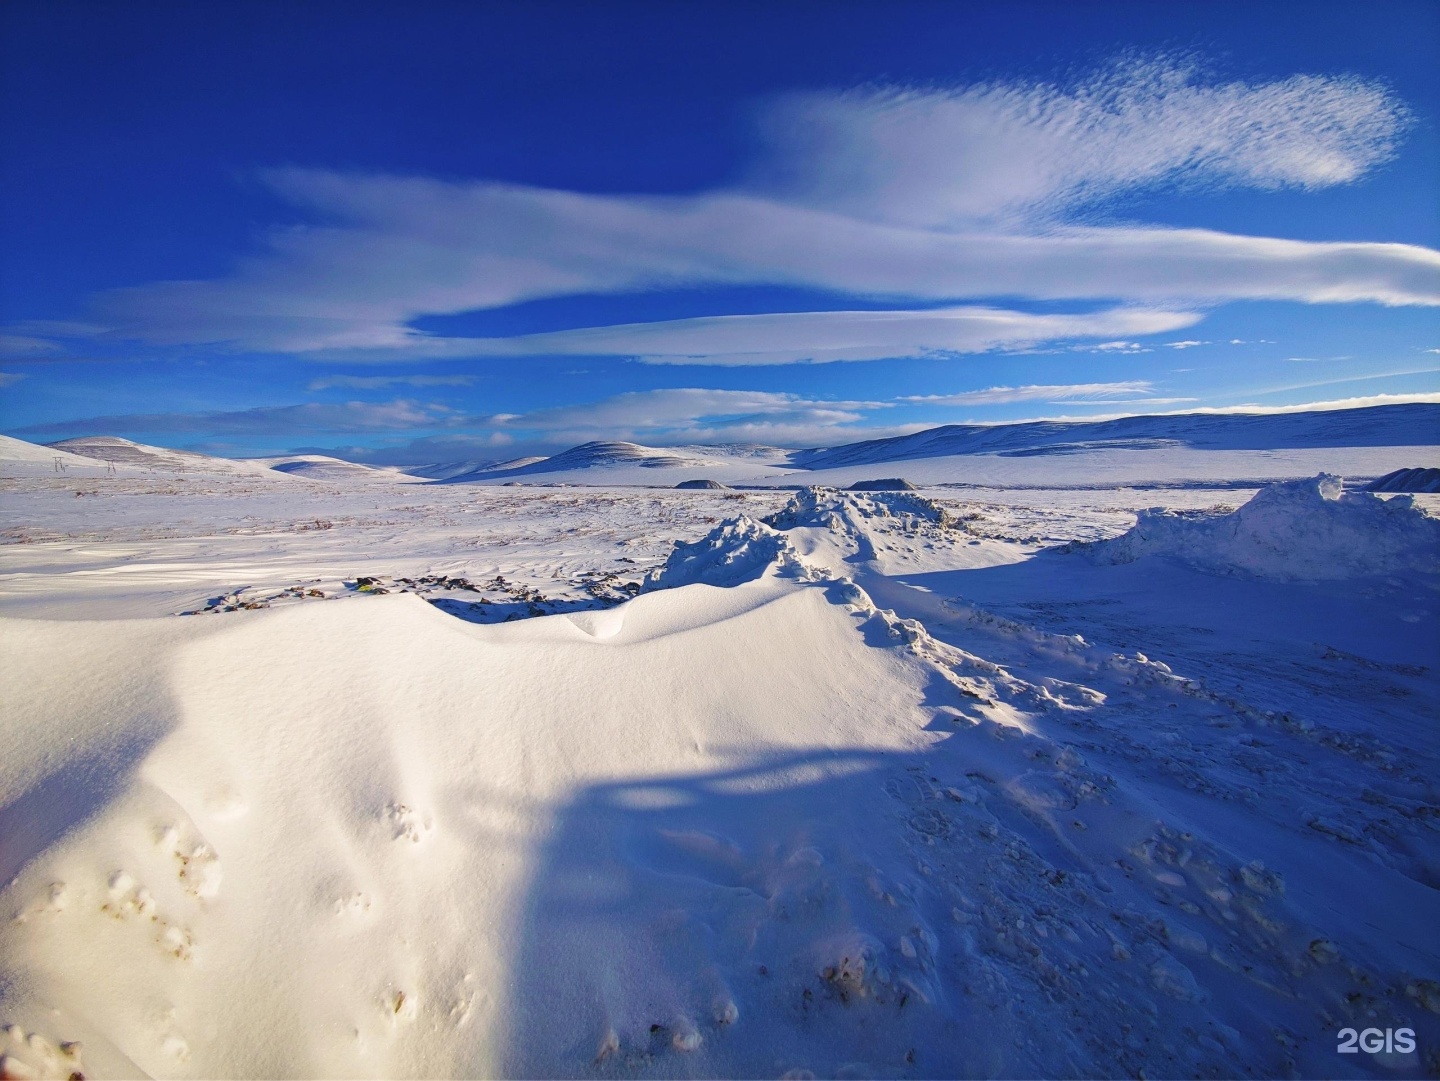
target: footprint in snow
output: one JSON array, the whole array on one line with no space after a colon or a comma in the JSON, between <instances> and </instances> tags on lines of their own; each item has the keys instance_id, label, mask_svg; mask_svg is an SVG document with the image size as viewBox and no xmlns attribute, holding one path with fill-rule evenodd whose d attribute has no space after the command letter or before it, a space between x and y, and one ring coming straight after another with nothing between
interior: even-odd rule
<instances>
[{"instance_id":1,"label":"footprint in snow","mask_svg":"<svg viewBox=\"0 0 1440 1081\"><path fill-rule=\"evenodd\" d=\"M390 829L394 840L406 840L417 844L431 832L434 825L432 816L427 813L422 813L402 803L391 803L386 806L383 817Z\"/></svg>"}]
</instances>

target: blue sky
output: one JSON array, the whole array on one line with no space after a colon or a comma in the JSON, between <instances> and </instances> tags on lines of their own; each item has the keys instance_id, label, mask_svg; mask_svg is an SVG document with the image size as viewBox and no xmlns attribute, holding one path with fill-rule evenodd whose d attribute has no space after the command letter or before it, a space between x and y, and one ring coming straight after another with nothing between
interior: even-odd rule
<instances>
[{"instance_id":1,"label":"blue sky","mask_svg":"<svg viewBox=\"0 0 1440 1081\"><path fill-rule=\"evenodd\" d=\"M313 447L386 462L503 458L592 439L828 445L940 424L1179 410L1440 399L1440 7L1432 3L549 4L11 3L0 7L0 430L38 442L97 432L238 456Z\"/></svg>"}]
</instances>

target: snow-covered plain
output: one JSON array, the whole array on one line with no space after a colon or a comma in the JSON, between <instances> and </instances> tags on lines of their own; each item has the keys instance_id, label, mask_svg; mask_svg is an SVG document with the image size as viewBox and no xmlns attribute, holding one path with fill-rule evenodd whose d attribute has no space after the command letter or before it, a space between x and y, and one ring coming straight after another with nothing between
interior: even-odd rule
<instances>
[{"instance_id":1,"label":"snow-covered plain","mask_svg":"<svg viewBox=\"0 0 1440 1081\"><path fill-rule=\"evenodd\" d=\"M528 483L586 479L587 488L440 482L295 458L215 466L136 453L107 461L7 441L1 446L0 657L0 1021L7 1074L111 1076L1428 1076L1440 1071L1440 567L1434 497L1348 493L1321 472L1365 477L1437 463L1433 447L1100 447L1045 455L961 454L800 474L758 448L644 466L628 450L572 473L511 474ZM684 478L767 484L835 483L849 472L914 480L922 492L671 489ZM1416 1052L1337 1055L1343 1028L1414 1028Z\"/></svg>"}]
</instances>

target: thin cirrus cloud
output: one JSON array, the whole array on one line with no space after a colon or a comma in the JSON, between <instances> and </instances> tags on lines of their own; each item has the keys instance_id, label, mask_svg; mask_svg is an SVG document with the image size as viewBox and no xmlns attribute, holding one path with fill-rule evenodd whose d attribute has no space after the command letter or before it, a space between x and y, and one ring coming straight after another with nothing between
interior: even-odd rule
<instances>
[{"instance_id":1,"label":"thin cirrus cloud","mask_svg":"<svg viewBox=\"0 0 1440 1081\"><path fill-rule=\"evenodd\" d=\"M999 386L945 395L913 395L900 397L897 401L926 405L947 406L998 405L1027 401L1102 401L1119 396L1143 396L1149 401L1155 385L1146 379L1112 382L1054 385ZM1160 399L1168 402L1175 399Z\"/></svg>"},{"instance_id":2,"label":"thin cirrus cloud","mask_svg":"<svg viewBox=\"0 0 1440 1081\"><path fill-rule=\"evenodd\" d=\"M313 392L335 388L358 389L380 389L400 385L421 387L436 386L469 386L475 382L475 377L468 375L437 376L433 375L389 375L371 376L338 375L314 379L306 387Z\"/></svg>"},{"instance_id":3,"label":"thin cirrus cloud","mask_svg":"<svg viewBox=\"0 0 1440 1081\"><path fill-rule=\"evenodd\" d=\"M888 357L979 353L1002 347L1017 348L1059 338L1161 333L1184 328L1201 319L1196 313L1133 309L1115 309L1082 315L1036 314L975 306L926 310L855 311L719 316L588 328L503 338L426 339L414 348L428 358L490 356L561 355L607 355L633 357L647 364L741 366L876 360Z\"/></svg>"},{"instance_id":4,"label":"thin cirrus cloud","mask_svg":"<svg viewBox=\"0 0 1440 1081\"><path fill-rule=\"evenodd\" d=\"M1125 190L1168 182L1274 188L1319 188L1353 181L1393 155L1410 116L1383 86L1356 78L1299 75L1262 84L1206 82L1195 61L1162 56L1124 60L1071 87L993 83L946 90L893 88L793 94L776 103L761 122L771 150L756 170L759 181L810 205L822 205L853 215L928 227L963 228L980 221L1046 218Z\"/></svg>"},{"instance_id":5,"label":"thin cirrus cloud","mask_svg":"<svg viewBox=\"0 0 1440 1081\"><path fill-rule=\"evenodd\" d=\"M110 415L32 425L12 430L22 435L51 435L59 433L155 433L264 436L311 432L333 432L409 430L452 423L453 411L441 405L398 400L386 403L308 403L296 405L259 407L243 410Z\"/></svg>"},{"instance_id":6,"label":"thin cirrus cloud","mask_svg":"<svg viewBox=\"0 0 1440 1081\"><path fill-rule=\"evenodd\" d=\"M49 339L28 334L0 333L0 356L12 359L30 359L59 353L63 350L57 343Z\"/></svg>"},{"instance_id":7,"label":"thin cirrus cloud","mask_svg":"<svg viewBox=\"0 0 1440 1081\"><path fill-rule=\"evenodd\" d=\"M672 433L685 430L717 432L724 430L816 433L863 420L868 412L891 407L891 402L818 400L786 393L695 388L667 388L618 394L598 401L515 414L468 415L441 404L401 399L380 403L310 403L226 411L111 415L40 424L14 430L25 436L75 432L154 433L267 436L307 432L345 433L445 429L491 432L501 436L518 431L541 433L554 439L615 437L627 433Z\"/></svg>"},{"instance_id":8,"label":"thin cirrus cloud","mask_svg":"<svg viewBox=\"0 0 1440 1081\"><path fill-rule=\"evenodd\" d=\"M499 414L471 419L476 424L552 432L569 431L670 431L693 428L704 422L723 421L722 427L741 428L762 423L772 427L777 424L800 425L810 429L860 421L868 411L890 407L890 402L816 400L788 393L691 388L664 388L618 394L596 402L538 410L522 414Z\"/></svg>"},{"instance_id":9,"label":"thin cirrus cloud","mask_svg":"<svg viewBox=\"0 0 1440 1081\"><path fill-rule=\"evenodd\" d=\"M672 197L599 195L504 184L288 168L265 174L271 188L324 223L279 230L228 279L160 283L112 292L97 300L106 335L147 341L275 351L324 359L390 359L527 354L632 339L634 356L749 364L760 350L734 348L735 325L717 321L528 336L505 345L421 332L414 321L549 297L708 285L779 284L890 299L913 307L1005 294L1041 300L1089 300L1180 314L1233 299L1321 302L1440 305L1440 252L1404 243L1310 242L1156 226L1075 224L1073 213L1096 201L1160 184L1312 189L1353 182L1393 155L1409 119L1404 106L1378 84L1349 77L1300 76L1264 83L1210 81L1194 65L1159 59L1121 63L1076 86L998 83L944 90L873 89L787 96L762 108L763 150L745 182L729 189ZM790 338L771 363L818 359L853 321L853 312L810 313L783 326L814 339ZM988 339L952 347L914 335L913 326L894 341L862 343L860 359L988 350ZM646 351L639 339L667 340L688 335L675 352Z\"/></svg>"}]
</instances>

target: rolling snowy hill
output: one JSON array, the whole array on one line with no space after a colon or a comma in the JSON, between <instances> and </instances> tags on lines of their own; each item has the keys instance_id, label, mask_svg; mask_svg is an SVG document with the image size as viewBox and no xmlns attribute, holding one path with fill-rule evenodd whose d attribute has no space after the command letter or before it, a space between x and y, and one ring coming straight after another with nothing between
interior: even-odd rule
<instances>
[{"instance_id":1,"label":"rolling snowy hill","mask_svg":"<svg viewBox=\"0 0 1440 1081\"><path fill-rule=\"evenodd\" d=\"M1041 422L995 425L948 425L909 435L796 452L792 461L810 470L967 454L1031 455L1077 453L1096 450L1147 450L1175 446L1212 450L1259 450L1433 445L1440 442L1440 404L1409 404L1356 409L1280 414L1199 414L1135 416L1100 422Z\"/></svg>"},{"instance_id":2,"label":"rolling snowy hill","mask_svg":"<svg viewBox=\"0 0 1440 1081\"><path fill-rule=\"evenodd\" d=\"M239 474L253 474L267 467L243 461L143 444L115 436L86 436L58 441L47 445L52 450L58 450L99 461L172 471L182 471Z\"/></svg>"}]
</instances>

